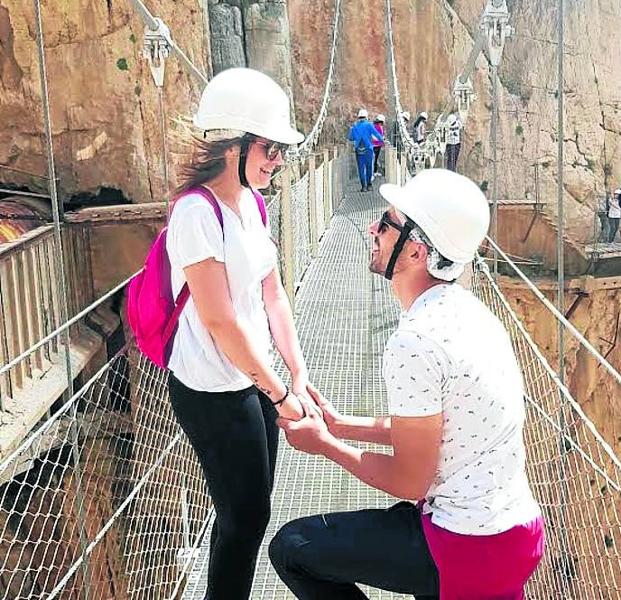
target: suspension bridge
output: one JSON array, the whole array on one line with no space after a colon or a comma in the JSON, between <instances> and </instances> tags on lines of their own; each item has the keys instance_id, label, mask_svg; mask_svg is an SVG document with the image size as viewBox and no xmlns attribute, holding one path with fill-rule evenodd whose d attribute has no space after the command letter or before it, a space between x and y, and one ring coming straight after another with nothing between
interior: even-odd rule
<instances>
[{"instance_id":1,"label":"suspension bridge","mask_svg":"<svg viewBox=\"0 0 621 600\"><path fill-rule=\"evenodd\" d=\"M46 76L45 47L39 0L35 0L53 222L0 262L0 284L13 290L14 308L0 307L0 318L5 336L0 373L0 430L11 428L11 442L3 443L0 470L0 599L203 599L205 589L209 531L214 516L200 468L168 405L165 374L124 341L96 372L84 372L84 366L97 351L98 337L115 328L108 303L122 294L126 280L93 302L86 282L93 279L88 262L70 258L87 255L88 222L118 222L130 215L158 224L165 213L165 204L102 209L60 218ZM547 520L548 553L528 587L529 599L607 600L621 598L621 460L585 413L581 396L573 397L565 382L564 347L575 349L586 360L595 361L615 392L612 400L621 398L621 375L564 316L562 192L559 196L557 299L554 305L497 243L498 196L494 178L490 198L494 216L486 253L474 262L469 284L476 295L498 316L510 334L526 383L528 476ZM385 281L369 274L367 225L383 211L380 196L357 192L352 157L344 148L328 145L322 134L337 78L337 56L344 26L342 0L335 0L332 36L324 92L316 119L304 144L292 153L267 206L274 235L281 247L281 266L312 382L345 413L379 415L386 409L380 361L384 343L397 322L398 310ZM399 183L442 160L446 145L446 116L453 105L465 122L475 97L472 74L481 55L489 62L492 82L492 148L497 137L497 72L505 43L512 33L505 0L485 2L473 49L424 145L414 143L402 118L391 0L385 0L390 91L401 144L385 148L386 181ZM364 485L324 460L292 451L283 441L277 470L272 517L266 540L288 519L317 512L389 505L391 498ZM551 366L499 286L499 264L522 280L558 327L559 364ZM165 85L164 66L173 53L202 82L207 80L178 45L163 21L154 17L140 0L131 0L146 24L145 55L159 91ZM251 598L283 599L292 597L275 575L262 548ZM28 415L29 399L54 389L62 400ZM165 121L162 117L163 170L168 162ZM396 594L367 589L370 598L402 598ZM559 2L559 43L563 48L563 0ZM563 81L563 52L559 52L558 74ZM559 97L559 131L563 131L561 90ZM156 109L165 114L162 93ZM563 153L560 135L559 164Z\"/></svg>"}]
</instances>

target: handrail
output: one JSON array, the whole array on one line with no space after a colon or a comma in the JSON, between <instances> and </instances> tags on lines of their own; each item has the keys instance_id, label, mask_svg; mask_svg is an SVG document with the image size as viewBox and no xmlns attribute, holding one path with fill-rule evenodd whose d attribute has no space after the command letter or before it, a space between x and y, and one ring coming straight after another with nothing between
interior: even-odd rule
<instances>
[{"instance_id":1,"label":"handrail","mask_svg":"<svg viewBox=\"0 0 621 600\"><path fill-rule=\"evenodd\" d=\"M34 352L42 347L61 333L67 330L94 309L96 308L128 284L134 274L109 291L100 298L92 303L38 342L4 365L0 369L0 376L5 374Z\"/></svg>"},{"instance_id":2,"label":"handrail","mask_svg":"<svg viewBox=\"0 0 621 600\"><path fill-rule=\"evenodd\" d=\"M621 375L595 348L575 327L572 323L565 318L560 312L542 293L508 256L489 236L486 236L486 240L495 250L514 270L517 274L527 285L539 300L550 310L557 320L565 326L572 334L592 355L613 377L621 386Z\"/></svg>"}]
</instances>

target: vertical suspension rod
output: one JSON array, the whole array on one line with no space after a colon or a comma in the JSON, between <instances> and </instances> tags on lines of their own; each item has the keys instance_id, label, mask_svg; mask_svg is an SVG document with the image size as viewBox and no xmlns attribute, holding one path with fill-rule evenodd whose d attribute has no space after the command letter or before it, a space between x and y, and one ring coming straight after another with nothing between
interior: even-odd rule
<instances>
[{"instance_id":1,"label":"vertical suspension rod","mask_svg":"<svg viewBox=\"0 0 621 600\"><path fill-rule=\"evenodd\" d=\"M564 234L564 114L564 22L565 0L559 0L558 19L558 149L558 191L557 206L558 218L557 241L557 307L561 315L565 313L564 307L565 303L564 292L565 283L564 276L564 248L563 244ZM565 379L564 342L564 326L559 322L558 328L559 378L563 384Z\"/></svg>"},{"instance_id":2,"label":"vertical suspension rod","mask_svg":"<svg viewBox=\"0 0 621 600\"><path fill-rule=\"evenodd\" d=\"M561 315L565 315L564 239L564 88L564 26L565 0L558 0L558 61L557 65L558 125L558 187L557 208L558 216L557 241L557 308ZM565 524L567 512L566 508L570 499L570 492L568 488L568 448L565 440L570 435L566 432L568 421L565 399L559 389L559 424L560 434L558 443L560 456L559 466L560 492L560 522ZM558 356L558 374L561 384L565 385L565 334L563 322L558 321L557 332ZM560 540L563 555L568 559L572 554L566 528L562 527ZM576 591L571 581L567 578L561 578L562 591L563 597L574 597Z\"/></svg>"},{"instance_id":3,"label":"vertical suspension rod","mask_svg":"<svg viewBox=\"0 0 621 600\"><path fill-rule=\"evenodd\" d=\"M492 235L496 244L499 244L498 235L498 165L497 161L498 157L498 67L494 65L491 66L492 84L492 120L491 124L492 146L492 159L493 163L492 186ZM493 259L493 272L494 280L497 281L498 275L498 252L494 248Z\"/></svg>"},{"instance_id":4,"label":"vertical suspension rod","mask_svg":"<svg viewBox=\"0 0 621 600\"><path fill-rule=\"evenodd\" d=\"M68 304L66 275L64 265L64 257L61 224L61 219L64 219L64 212L59 198L55 168L48 84L41 7L41 0L34 0L34 6L43 110L46 143L49 189L53 218L55 265L57 272L53 284L56 288L59 300L60 318L63 324L68 321ZM88 543L84 529L85 517L85 508L82 484L82 471L80 463L80 457L77 447L78 438L77 423L77 403L71 408L72 420L70 439L75 472L75 482L80 545L84 556ZM64 348L67 383L65 397L70 399L73 395L73 379L70 349L70 328L66 328L61 334L62 342ZM90 580L88 560L84 560L82 569L83 577L83 597L88 600L90 596L89 585Z\"/></svg>"}]
</instances>

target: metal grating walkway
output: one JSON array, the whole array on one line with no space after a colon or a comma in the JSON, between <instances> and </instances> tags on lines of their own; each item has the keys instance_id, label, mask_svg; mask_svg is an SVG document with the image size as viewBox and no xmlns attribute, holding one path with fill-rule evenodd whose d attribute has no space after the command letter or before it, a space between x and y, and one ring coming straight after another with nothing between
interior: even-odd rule
<instances>
[{"instance_id":1,"label":"metal grating walkway","mask_svg":"<svg viewBox=\"0 0 621 600\"><path fill-rule=\"evenodd\" d=\"M381 213L383 202L377 193L359 193L351 187L332 220L330 227L323 237L318 257L310 264L296 298L296 320L311 380L343 412L354 414L381 414L386 400L381 374L381 356L386 339L397 323L398 309L384 280L368 272L370 238L367 232L368 224ZM273 502L272 519L265 538L267 543L283 523L298 517L316 513L385 506L393 503L393 499L362 484L326 459L295 452L282 437ZM271 568L265 542L260 552L252 596L253 600L281 600L293 598ZM194 567L185 596L186 600L202 600L206 584L206 548ZM412 597L365 589L371 598L385 600Z\"/></svg>"}]
</instances>

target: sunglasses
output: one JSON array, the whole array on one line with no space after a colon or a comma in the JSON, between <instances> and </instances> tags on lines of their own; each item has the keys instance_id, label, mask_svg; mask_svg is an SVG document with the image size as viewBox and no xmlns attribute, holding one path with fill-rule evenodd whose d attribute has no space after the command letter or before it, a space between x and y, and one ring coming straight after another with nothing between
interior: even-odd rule
<instances>
[{"instance_id":1,"label":"sunglasses","mask_svg":"<svg viewBox=\"0 0 621 600\"><path fill-rule=\"evenodd\" d=\"M384 233L388 227L392 227L402 233L404 228L402 224L397 223L390 218L389 211L385 211L379 221L378 226L378 233Z\"/></svg>"},{"instance_id":2,"label":"sunglasses","mask_svg":"<svg viewBox=\"0 0 621 600\"><path fill-rule=\"evenodd\" d=\"M266 157L269 161L273 161L277 159L278 155L282 153L283 158L289 146L288 144L280 143L281 142L267 141L255 140L254 143L264 148Z\"/></svg>"}]
</instances>

